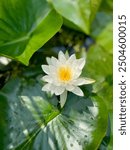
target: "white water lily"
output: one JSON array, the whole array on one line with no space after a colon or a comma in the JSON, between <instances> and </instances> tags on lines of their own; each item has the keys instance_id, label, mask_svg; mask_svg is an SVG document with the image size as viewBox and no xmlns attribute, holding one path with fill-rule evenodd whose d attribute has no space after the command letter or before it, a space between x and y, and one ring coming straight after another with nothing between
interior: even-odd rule
<instances>
[{"instance_id":1,"label":"white water lily","mask_svg":"<svg viewBox=\"0 0 130 150\"><path fill-rule=\"evenodd\" d=\"M54 57L48 58L47 56L47 61L48 65L42 65L42 68L46 75L42 77L42 80L48 83L43 86L42 90L47 92L51 92L51 94L60 95L60 101L61 107L63 107L66 101L67 97L67 91L69 91L79 96L84 96L83 91L78 87L85 84L90 84L96 81L92 80L94 79L84 78L80 77L83 68L85 64L85 60L84 58L76 59L75 53L69 57L65 55L61 50L58 55L58 59L57 59Z\"/></svg>"}]
</instances>

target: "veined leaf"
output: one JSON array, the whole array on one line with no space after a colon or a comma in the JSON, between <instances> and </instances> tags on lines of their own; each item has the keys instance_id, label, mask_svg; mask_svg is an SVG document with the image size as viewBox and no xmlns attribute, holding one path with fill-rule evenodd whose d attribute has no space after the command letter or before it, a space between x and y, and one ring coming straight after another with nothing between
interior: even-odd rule
<instances>
[{"instance_id":1,"label":"veined leaf","mask_svg":"<svg viewBox=\"0 0 130 150\"><path fill-rule=\"evenodd\" d=\"M100 4L101 0L73 0L75 1L65 0L60 1L58 0L47 0L50 1L52 3L57 12L63 16L66 20L65 19L65 24L70 27L75 29L77 25L77 29L81 28L80 29L87 34L89 34L91 24L94 18ZM67 21L68 19L68 23Z\"/></svg>"},{"instance_id":2,"label":"veined leaf","mask_svg":"<svg viewBox=\"0 0 130 150\"><path fill-rule=\"evenodd\" d=\"M18 60L27 65L32 54L37 50L53 36L60 28L62 24L62 19L55 11L51 9L46 1L47 0L24 0L20 1L16 0L1 0L0 3L0 54L4 55L8 57L17 59Z\"/></svg>"},{"instance_id":3,"label":"veined leaf","mask_svg":"<svg viewBox=\"0 0 130 150\"><path fill-rule=\"evenodd\" d=\"M16 78L7 83L0 93L0 103L4 106L5 102L7 107L0 108L3 113L2 117L0 120L1 125L0 129L3 128L3 132L0 136L0 138L4 139L4 143L1 139L0 149L6 149L14 150L12 149L21 150L33 150L31 149L40 150L62 150L60 149L69 150L87 150L97 150L100 143L106 132L107 126L107 113L106 108L102 99L100 99L97 95L86 98L79 97L73 94L69 94L67 101L65 105L62 110L58 110L57 103L58 101L56 97L50 97L45 93L41 91L41 86L35 81L31 79L28 81L22 79Z\"/></svg>"}]
</instances>

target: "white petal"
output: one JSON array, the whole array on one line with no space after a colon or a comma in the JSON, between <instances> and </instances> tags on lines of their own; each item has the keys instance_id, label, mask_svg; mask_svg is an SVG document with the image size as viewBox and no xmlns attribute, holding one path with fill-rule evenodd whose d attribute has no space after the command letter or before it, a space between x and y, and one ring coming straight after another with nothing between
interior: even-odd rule
<instances>
[{"instance_id":1,"label":"white petal","mask_svg":"<svg viewBox=\"0 0 130 150\"><path fill-rule=\"evenodd\" d=\"M47 83L49 84L44 85L44 88L43 86L42 90L47 92L51 92L52 94L55 93L55 95L60 95L64 92L65 88L63 87L57 86L53 84Z\"/></svg>"},{"instance_id":2,"label":"white petal","mask_svg":"<svg viewBox=\"0 0 130 150\"><path fill-rule=\"evenodd\" d=\"M70 56L67 62L70 64L72 64L76 59L76 58L75 54L74 54Z\"/></svg>"},{"instance_id":3,"label":"white petal","mask_svg":"<svg viewBox=\"0 0 130 150\"><path fill-rule=\"evenodd\" d=\"M66 58L63 52L61 50L58 55L58 58L60 62L65 63L66 62Z\"/></svg>"},{"instance_id":4,"label":"white petal","mask_svg":"<svg viewBox=\"0 0 130 150\"><path fill-rule=\"evenodd\" d=\"M83 92L79 87L75 87L71 92L72 92L77 95L80 96L84 96Z\"/></svg>"},{"instance_id":5,"label":"white petal","mask_svg":"<svg viewBox=\"0 0 130 150\"><path fill-rule=\"evenodd\" d=\"M53 75L51 74L56 74L56 67L51 65L49 65L50 74Z\"/></svg>"},{"instance_id":6,"label":"white petal","mask_svg":"<svg viewBox=\"0 0 130 150\"><path fill-rule=\"evenodd\" d=\"M45 84L42 89L42 91L50 91L51 84Z\"/></svg>"},{"instance_id":7,"label":"white petal","mask_svg":"<svg viewBox=\"0 0 130 150\"><path fill-rule=\"evenodd\" d=\"M67 99L67 91L65 90L60 96L60 101L61 109L63 107Z\"/></svg>"},{"instance_id":8,"label":"white petal","mask_svg":"<svg viewBox=\"0 0 130 150\"><path fill-rule=\"evenodd\" d=\"M52 57L51 60L52 65L57 66L58 60L54 57Z\"/></svg>"},{"instance_id":9,"label":"white petal","mask_svg":"<svg viewBox=\"0 0 130 150\"><path fill-rule=\"evenodd\" d=\"M53 64L51 62L51 58L47 57L46 60L49 65Z\"/></svg>"},{"instance_id":10,"label":"white petal","mask_svg":"<svg viewBox=\"0 0 130 150\"><path fill-rule=\"evenodd\" d=\"M75 68L74 73L73 79L76 79L81 75L82 71L83 70L76 69Z\"/></svg>"},{"instance_id":11,"label":"white petal","mask_svg":"<svg viewBox=\"0 0 130 150\"><path fill-rule=\"evenodd\" d=\"M46 75L42 77L42 80L46 82L52 83L53 82L51 77L47 75Z\"/></svg>"},{"instance_id":12,"label":"white petal","mask_svg":"<svg viewBox=\"0 0 130 150\"><path fill-rule=\"evenodd\" d=\"M47 74L51 73L50 72L49 66L47 65L43 65L41 66L43 70L46 74Z\"/></svg>"},{"instance_id":13,"label":"white petal","mask_svg":"<svg viewBox=\"0 0 130 150\"><path fill-rule=\"evenodd\" d=\"M56 94L54 95L59 95L63 93L65 89L64 87L54 85L53 83L50 88L50 90L54 93Z\"/></svg>"},{"instance_id":14,"label":"white petal","mask_svg":"<svg viewBox=\"0 0 130 150\"><path fill-rule=\"evenodd\" d=\"M74 82L73 80L73 84L78 86L86 84L90 84L95 82L95 80L88 78L80 78L76 79Z\"/></svg>"},{"instance_id":15,"label":"white petal","mask_svg":"<svg viewBox=\"0 0 130 150\"><path fill-rule=\"evenodd\" d=\"M85 58L81 58L77 60L78 67L81 71L82 70L85 64Z\"/></svg>"},{"instance_id":16,"label":"white petal","mask_svg":"<svg viewBox=\"0 0 130 150\"><path fill-rule=\"evenodd\" d=\"M61 95L64 91L65 90L62 86L62 88L60 87L58 88L56 88L55 93L57 95Z\"/></svg>"},{"instance_id":17,"label":"white petal","mask_svg":"<svg viewBox=\"0 0 130 150\"><path fill-rule=\"evenodd\" d=\"M72 91L75 87L72 85L66 85L66 87L65 87L67 91Z\"/></svg>"}]
</instances>

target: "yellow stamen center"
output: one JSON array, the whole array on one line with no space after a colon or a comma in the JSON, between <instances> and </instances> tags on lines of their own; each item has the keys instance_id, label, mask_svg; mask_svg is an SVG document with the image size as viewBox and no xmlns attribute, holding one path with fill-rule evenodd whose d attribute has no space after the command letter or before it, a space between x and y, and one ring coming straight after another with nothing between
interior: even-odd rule
<instances>
[{"instance_id":1,"label":"yellow stamen center","mask_svg":"<svg viewBox=\"0 0 130 150\"><path fill-rule=\"evenodd\" d=\"M72 78L72 71L70 67L66 66L63 66L59 68L58 71L58 77L60 81L67 82L71 80Z\"/></svg>"}]
</instances>

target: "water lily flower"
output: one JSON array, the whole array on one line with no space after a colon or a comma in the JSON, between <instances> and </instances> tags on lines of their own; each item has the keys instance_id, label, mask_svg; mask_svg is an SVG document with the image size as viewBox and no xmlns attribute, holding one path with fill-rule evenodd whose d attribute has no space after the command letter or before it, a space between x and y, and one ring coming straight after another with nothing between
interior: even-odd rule
<instances>
[{"instance_id":1,"label":"water lily flower","mask_svg":"<svg viewBox=\"0 0 130 150\"><path fill-rule=\"evenodd\" d=\"M90 84L96 81L92 80L94 79L80 77L83 68L85 64L85 58L76 59L76 58L75 54L71 55L70 57L66 55L61 51L60 51L58 55L58 59L54 57L48 58L47 56L47 61L48 65L42 65L42 68L46 75L42 77L42 80L48 83L43 86L42 90L47 92L51 92L51 94L60 95L60 103L61 107L63 107L66 101L67 97L67 91L69 91L79 96L84 96L83 92L80 88L79 86L86 84Z\"/></svg>"}]
</instances>

